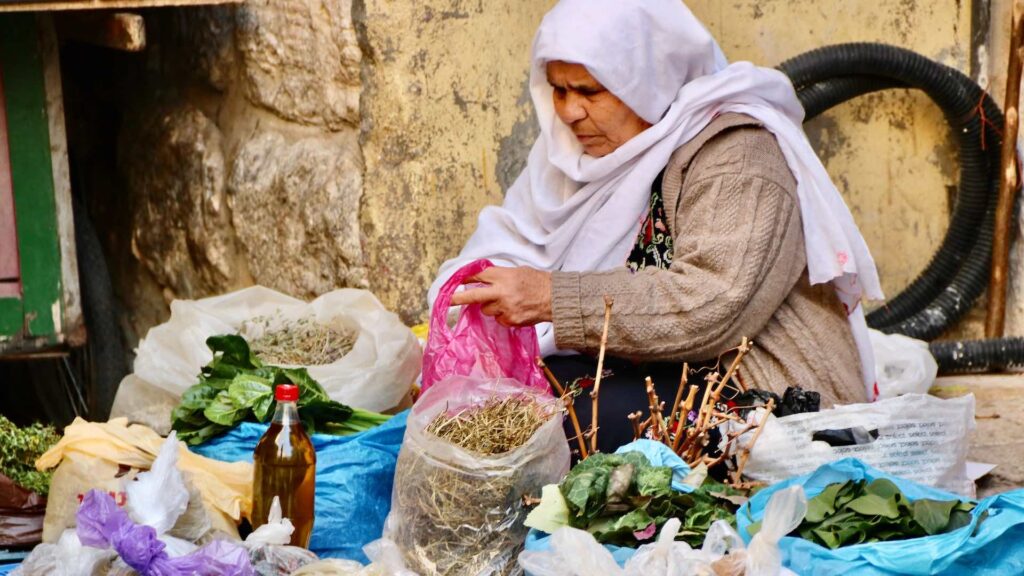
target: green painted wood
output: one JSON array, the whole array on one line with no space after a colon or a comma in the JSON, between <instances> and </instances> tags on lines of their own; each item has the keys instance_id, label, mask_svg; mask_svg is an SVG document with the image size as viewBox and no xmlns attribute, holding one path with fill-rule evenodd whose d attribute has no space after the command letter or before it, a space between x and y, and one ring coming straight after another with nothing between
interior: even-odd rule
<instances>
[{"instance_id":1,"label":"green painted wood","mask_svg":"<svg viewBox=\"0 0 1024 576\"><path fill-rule=\"evenodd\" d=\"M58 342L58 333L63 312L62 305L61 266L56 205L52 175L42 62L34 14L0 14L0 60L3 70L10 153L11 174L15 205L23 291L22 301L24 318L29 333L23 335Z\"/></svg>"},{"instance_id":2,"label":"green painted wood","mask_svg":"<svg viewBox=\"0 0 1024 576\"><path fill-rule=\"evenodd\" d=\"M2 298L0 301L0 342L5 337L9 337L18 333L22 326L23 318L23 312L22 303L19 298Z\"/></svg>"}]
</instances>

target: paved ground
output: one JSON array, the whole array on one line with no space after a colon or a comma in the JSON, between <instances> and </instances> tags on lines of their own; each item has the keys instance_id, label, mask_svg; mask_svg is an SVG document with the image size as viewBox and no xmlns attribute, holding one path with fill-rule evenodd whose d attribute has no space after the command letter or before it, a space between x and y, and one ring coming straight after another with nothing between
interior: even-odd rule
<instances>
[{"instance_id":1,"label":"paved ground","mask_svg":"<svg viewBox=\"0 0 1024 576\"><path fill-rule=\"evenodd\" d=\"M976 398L976 426L969 455L969 460L998 464L997 468L978 482L978 496L982 497L1016 488L1024 487L1024 374L1003 375L972 375L941 377L936 382L931 392L937 396L950 397L973 393Z\"/></svg>"}]
</instances>

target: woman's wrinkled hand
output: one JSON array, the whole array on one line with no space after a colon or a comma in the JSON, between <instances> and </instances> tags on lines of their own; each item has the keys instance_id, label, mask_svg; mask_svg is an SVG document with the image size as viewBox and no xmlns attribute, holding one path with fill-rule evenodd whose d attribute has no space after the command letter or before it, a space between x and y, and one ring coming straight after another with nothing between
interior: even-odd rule
<instances>
[{"instance_id":1,"label":"woman's wrinkled hand","mask_svg":"<svg viewBox=\"0 0 1024 576\"><path fill-rule=\"evenodd\" d=\"M552 320L551 299L551 273L527 267L491 267L470 278L465 279L465 284L482 283L488 286L467 289L454 294L451 301L452 306L480 303L483 314L494 317L503 326L529 326Z\"/></svg>"}]
</instances>

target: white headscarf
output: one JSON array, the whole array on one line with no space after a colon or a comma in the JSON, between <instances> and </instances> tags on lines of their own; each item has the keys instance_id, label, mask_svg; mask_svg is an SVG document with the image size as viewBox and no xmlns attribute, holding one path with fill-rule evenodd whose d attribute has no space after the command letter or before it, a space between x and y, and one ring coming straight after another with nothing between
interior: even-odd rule
<instances>
[{"instance_id":1,"label":"white headscarf","mask_svg":"<svg viewBox=\"0 0 1024 576\"><path fill-rule=\"evenodd\" d=\"M529 154L528 164L507 193L502 207L489 206L480 213L477 229L457 257L444 263L427 297L431 307L441 285L462 265L477 258L490 258L495 264L525 266L552 271L599 271L624 266L648 210L652 184L674 151L700 133L718 115L730 111L755 117L774 134L796 180L811 284L833 283L847 310L861 359L869 399L874 399L874 368L860 297L880 299L882 294L874 262L844 202L802 130L804 111L789 80L782 72L741 62L729 65L715 40L680 0L561 0L544 18L534 39L530 89L542 133ZM554 60L585 65L590 74L652 126L604 157L587 156L571 130L555 113L545 65ZM556 352L551 324L537 325L543 355Z\"/></svg>"}]
</instances>

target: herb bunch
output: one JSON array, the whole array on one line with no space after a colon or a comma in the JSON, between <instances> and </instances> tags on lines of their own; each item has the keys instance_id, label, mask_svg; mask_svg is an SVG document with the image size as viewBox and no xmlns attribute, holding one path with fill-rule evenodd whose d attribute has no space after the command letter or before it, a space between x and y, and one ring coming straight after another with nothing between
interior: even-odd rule
<instances>
[{"instance_id":1,"label":"herb bunch","mask_svg":"<svg viewBox=\"0 0 1024 576\"><path fill-rule=\"evenodd\" d=\"M34 462L61 439L54 427L35 423L27 427L20 428L0 414L0 473L11 479L16 485L44 496L48 494L53 471L41 472L35 469Z\"/></svg>"},{"instance_id":2,"label":"herb bunch","mask_svg":"<svg viewBox=\"0 0 1024 576\"><path fill-rule=\"evenodd\" d=\"M302 368L285 368L263 364L251 350L245 339L237 335L210 336L206 343L214 354L213 360L202 368L198 383L189 388L183 395L181 403L172 413L172 428L178 432L178 438L190 445L201 444L231 429L243 421L266 422L275 412L274 387L278 384L294 384L298 386L300 415L307 432L345 435L364 431L387 421L390 416L350 407L330 399L324 389Z\"/></svg>"}]
</instances>

